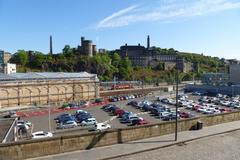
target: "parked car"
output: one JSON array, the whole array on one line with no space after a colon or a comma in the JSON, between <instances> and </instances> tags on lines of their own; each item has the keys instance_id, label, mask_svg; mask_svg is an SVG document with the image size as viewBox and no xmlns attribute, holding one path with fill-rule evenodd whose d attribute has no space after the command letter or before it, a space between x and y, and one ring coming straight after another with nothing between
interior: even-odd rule
<instances>
[{"instance_id":1,"label":"parked car","mask_svg":"<svg viewBox=\"0 0 240 160\"><path fill-rule=\"evenodd\" d=\"M113 106L117 106L114 104L108 104L103 106L100 108L104 110L107 109L109 107Z\"/></svg>"},{"instance_id":2,"label":"parked car","mask_svg":"<svg viewBox=\"0 0 240 160\"><path fill-rule=\"evenodd\" d=\"M18 117L16 111L9 111L7 115L4 116L4 118L14 118Z\"/></svg>"},{"instance_id":3,"label":"parked car","mask_svg":"<svg viewBox=\"0 0 240 160\"><path fill-rule=\"evenodd\" d=\"M102 123L99 123L95 124L94 130L99 131L110 129L112 127L108 124Z\"/></svg>"},{"instance_id":4,"label":"parked car","mask_svg":"<svg viewBox=\"0 0 240 160\"><path fill-rule=\"evenodd\" d=\"M152 106L148 104L144 104L142 108L140 108L144 111L150 111L152 107Z\"/></svg>"},{"instance_id":5,"label":"parked car","mask_svg":"<svg viewBox=\"0 0 240 160\"><path fill-rule=\"evenodd\" d=\"M126 104L128 105L137 106L138 102L136 101L131 101Z\"/></svg>"},{"instance_id":6,"label":"parked car","mask_svg":"<svg viewBox=\"0 0 240 160\"><path fill-rule=\"evenodd\" d=\"M89 118L90 118L94 117L89 113L88 112L86 113L82 113L75 115L76 120L79 124L80 123L85 120Z\"/></svg>"},{"instance_id":7,"label":"parked car","mask_svg":"<svg viewBox=\"0 0 240 160\"><path fill-rule=\"evenodd\" d=\"M194 117L194 114L193 114L189 112L180 112L179 114L181 119L182 118L190 118Z\"/></svg>"},{"instance_id":8,"label":"parked car","mask_svg":"<svg viewBox=\"0 0 240 160\"><path fill-rule=\"evenodd\" d=\"M39 131L32 133L32 138L34 139L45 138L49 137L53 137L53 134L50 132L42 131Z\"/></svg>"},{"instance_id":9,"label":"parked car","mask_svg":"<svg viewBox=\"0 0 240 160\"><path fill-rule=\"evenodd\" d=\"M131 121L131 120L140 118L134 114L125 114L120 120L121 123L130 123Z\"/></svg>"},{"instance_id":10,"label":"parked car","mask_svg":"<svg viewBox=\"0 0 240 160\"><path fill-rule=\"evenodd\" d=\"M159 118L164 119L169 116L169 119L171 114L172 113L165 111L164 112L160 112L159 117Z\"/></svg>"},{"instance_id":11,"label":"parked car","mask_svg":"<svg viewBox=\"0 0 240 160\"><path fill-rule=\"evenodd\" d=\"M61 118L56 122L59 123L64 123L68 121L76 121L76 118L75 117L71 115L72 116L66 116Z\"/></svg>"},{"instance_id":12,"label":"parked car","mask_svg":"<svg viewBox=\"0 0 240 160\"><path fill-rule=\"evenodd\" d=\"M130 125L134 126L135 125L142 125L150 123L144 119L140 117L137 119L133 119L130 124Z\"/></svg>"},{"instance_id":13,"label":"parked car","mask_svg":"<svg viewBox=\"0 0 240 160\"><path fill-rule=\"evenodd\" d=\"M113 114L116 115L120 116L118 115L123 114L126 113L124 112L126 111L120 108L119 108L115 110Z\"/></svg>"},{"instance_id":14,"label":"parked car","mask_svg":"<svg viewBox=\"0 0 240 160\"><path fill-rule=\"evenodd\" d=\"M68 113L64 113L60 115L57 117L53 119L58 122L59 121L65 117L70 117L72 115Z\"/></svg>"},{"instance_id":15,"label":"parked car","mask_svg":"<svg viewBox=\"0 0 240 160\"><path fill-rule=\"evenodd\" d=\"M75 115L85 113L89 113L87 111L81 110L76 110Z\"/></svg>"},{"instance_id":16,"label":"parked car","mask_svg":"<svg viewBox=\"0 0 240 160\"><path fill-rule=\"evenodd\" d=\"M17 123L17 127L26 129L26 130L30 129L30 128L32 125L33 124L29 121L22 120L18 120Z\"/></svg>"},{"instance_id":17,"label":"parked car","mask_svg":"<svg viewBox=\"0 0 240 160\"><path fill-rule=\"evenodd\" d=\"M63 122L59 124L58 123L57 129L61 129L72 128L76 127L77 125L76 121L70 120L68 121Z\"/></svg>"},{"instance_id":18,"label":"parked car","mask_svg":"<svg viewBox=\"0 0 240 160\"><path fill-rule=\"evenodd\" d=\"M97 122L95 118L89 118L85 120L84 120L81 122L81 126L84 126L95 125Z\"/></svg>"},{"instance_id":19,"label":"parked car","mask_svg":"<svg viewBox=\"0 0 240 160\"><path fill-rule=\"evenodd\" d=\"M111 105L107 107L104 109L104 111L109 112L110 112L115 109L118 108L116 105Z\"/></svg>"},{"instance_id":20,"label":"parked car","mask_svg":"<svg viewBox=\"0 0 240 160\"><path fill-rule=\"evenodd\" d=\"M225 108L221 108L219 109L221 113L227 113L233 111L231 109Z\"/></svg>"}]
</instances>

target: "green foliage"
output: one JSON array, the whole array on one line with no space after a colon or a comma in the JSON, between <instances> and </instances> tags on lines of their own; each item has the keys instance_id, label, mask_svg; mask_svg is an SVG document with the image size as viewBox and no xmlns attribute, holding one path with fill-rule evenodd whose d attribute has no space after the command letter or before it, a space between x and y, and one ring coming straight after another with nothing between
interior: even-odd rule
<instances>
[{"instance_id":1,"label":"green foliage","mask_svg":"<svg viewBox=\"0 0 240 160\"><path fill-rule=\"evenodd\" d=\"M16 63L18 65L25 66L28 62L28 56L26 52L27 51L22 50L18 50L13 56L10 61L12 63Z\"/></svg>"},{"instance_id":2,"label":"green foliage","mask_svg":"<svg viewBox=\"0 0 240 160\"><path fill-rule=\"evenodd\" d=\"M157 83L161 82L174 83L176 82L176 70L164 70L165 66L163 62L159 62L157 66L153 68L147 67L137 67L133 68L132 64L128 57L122 59L118 53L110 54L106 52L106 53L97 54L92 57L89 57L85 55L80 55L76 49L72 48L68 45L65 45L61 53L52 55L47 54L47 55L37 51L33 52L30 54L23 50L18 50L13 56L10 61L10 62L18 64L17 68L18 72L38 71L55 72L79 72L84 71L93 73L97 74L100 80L104 81L108 81L112 80L114 76L118 78L118 80L142 80L146 83ZM178 55L184 58L186 61L191 62L195 65L196 71L189 73L179 73L179 80L182 81L191 80L200 78L202 73L207 72L212 72L227 71L228 69L226 65L217 57L204 56L203 54L181 53L177 51L172 48L168 49L157 48L153 48L153 53L157 54L172 55Z\"/></svg>"},{"instance_id":3,"label":"green foliage","mask_svg":"<svg viewBox=\"0 0 240 160\"><path fill-rule=\"evenodd\" d=\"M112 57L112 65L117 68L119 67L121 60L121 58L119 54L118 53L114 53Z\"/></svg>"},{"instance_id":4,"label":"green foliage","mask_svg":"<svg viewBox=\"0 0 240 160\"><path fill-rule=\"evenodd\" d=\"M159 47L155 47L154 49L153 47L153 51L155 54L168 55L177 55L178 53L178 51L173 49L173 48L168 49L164 48L163 49Z\"/></svg>"},{"instance_id":5,"label":"green foliage","mask_svg":"<svg viewBox=\"0 0 240 160\"><path fill-rule=\"evenodd\" d=\"M34 68L36 68L41 69L42 65L45 60L45 56L46 57L43 53L37 51L35 52L34 52L31 58L33 60L29 61L29 64L28 65Z\"/></svg>"},{"instance_id":6,"label":"green foliage","mask_svg":"<svg viewBox=\"0 0 240 160\"><path fill-rule=\"evenodd\" d=\"M119 77L122 79L127 80L131 80L131 75L133 71L132 63L131 62L128 57L125 57L124 59L120 61L119 68Z\"/></svg>"},{"instance_id":7,"label":"green foliage","mask_svg":"<svg viewBox=\"0 0 240 160\"><path fill-rule=\"evenodd\" d=\"M163 71L165 68L165 63L163 62L159 62L159 63L155 68L154 66L154 70L156 70Z\"/></svg>"}]
</instances>

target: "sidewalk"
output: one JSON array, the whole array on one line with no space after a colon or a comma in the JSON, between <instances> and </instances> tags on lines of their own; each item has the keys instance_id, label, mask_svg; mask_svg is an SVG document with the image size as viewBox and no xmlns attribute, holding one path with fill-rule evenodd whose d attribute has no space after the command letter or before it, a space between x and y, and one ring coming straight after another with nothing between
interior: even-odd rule
<instances>
[{"instance_id":1,"label":"sidewalk","mask_svg":"<svg viewBox=\"0 0 240 160\"><path fill-rule=\"evenodd\" d=\"M179 132L178 135L178 142L174 141L174 134L171 134L162 136L134 141L125 143L102 147L94 148L90 150L82 150L78 151L70 152L42 157L34 158L32 159L49 160L66 160L64 159L73 160L79 159L83 160L110 159L112 158L119 157L126 155L129 155L145 151L148 151L161 148L166 147L173 145L202 138L219 134L233 131L238 130L240 129L240 121L235 121L233 122L225 123L213 126L207 127L205 127L201 130L193 131L189 131Z\"/></svg>"}]
</instances>

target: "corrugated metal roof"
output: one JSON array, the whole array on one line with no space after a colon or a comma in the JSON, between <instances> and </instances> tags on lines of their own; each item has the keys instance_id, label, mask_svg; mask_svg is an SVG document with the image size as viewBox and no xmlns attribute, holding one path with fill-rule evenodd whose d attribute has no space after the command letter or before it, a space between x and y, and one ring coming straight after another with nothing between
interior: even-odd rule
<instances>
[{"instance_id":1,"label":"corrugated metal roof","mask_svg":"<svg viewBox=\"0 0 240 160\"><path fill-rule=\"evenodd\" d=\"M8 75L9 74L0 73L0 80L7 80L14 79L14 78Z\"/></svg>"},{"instance_id":2,"label":"corrugated metal roof","mask_svg":"<svg viewBox=\"0 0 240 160\"><path fill-rule=\"evenodd\" d=\"M6 74L0 73L0 80L18 80L35 79L53 79L70 78L96 78L97 80L97 76L96 74L92 74L85 72L74 72L69 73L65 72L30 72L26 73L16 73Z\"/></svg>"}]
</instances>

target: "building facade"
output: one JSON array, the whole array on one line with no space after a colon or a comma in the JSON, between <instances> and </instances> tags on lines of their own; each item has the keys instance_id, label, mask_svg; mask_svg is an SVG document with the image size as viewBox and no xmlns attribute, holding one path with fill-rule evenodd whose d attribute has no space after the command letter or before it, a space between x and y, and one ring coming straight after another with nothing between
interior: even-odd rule
<instances>
[{"instance_id":1,"label":"building facade","mask_svg":"<svg viewBox=\"0 0 240 160\"><path fill-rule=\"evenodd\" d=\"M96 74L90 74L86 72L73 73L69 73L55 72L54 73L46 72L39 73L35 73L15 73L7 75L5 74L0 74L0 96L1 94L0 101L1 107L16 106L26 105L41 104L61 103L65 102L83 100L88 100L94 98L99 98L99 81Z\"/></svg>"},{"instance_id":2,"label":"building facade","mask_svg":"<svg viewBox=\"0 0 240 160\"><path fill-rule=\"evenodd\" d=\"M4 69L3 73L7 74L16 73L16 64L8 63L4 63L3 66L3 71Z\"/></svg>"},{"instance_id":3,"label":"building facade","mask_svg":"<svg viewBox=\"0 0 240 160\"><path fill-rule=\"evenodd\" d=\"M185 72L193 71L195 69L194 68L192 64L193 63L185 62L184 59L176 54L166 55L159 54L154 51L153 47L150 47L150 38L148 35L147 40L147 48L144 47L139 44L137 45L132 45L124 44L126 45L120 47L120 50L116 50L120 53L121 58L128 56L134 66L147 67L155 67L160 63L164 63L165 65L165 70L169 70L175 68L175 67L179 69L180 71Z\"/></svg>"},{"instance_id":4,"label":"building facade","mask_svg":"<svg viewBox=\"0 0 240 160\"><path fill-rule=\"evenodd\" d=\"M202 83L208 85L218 86L222 86L227 85L227 84L229 81L229 75L225 73L204 73L202 76Z\"/></svg>"},{"instance_id":5,"label":"building facade","mask_svg":"<svg viewBox=\"0 0 240 160\"><path fill-rule=\"evenodd\" d=\"M229 81L234 84L240 84L240 63L239 61L235 61L229 64L229 74L230 78Z\"/></svg>"}]
</instances>

